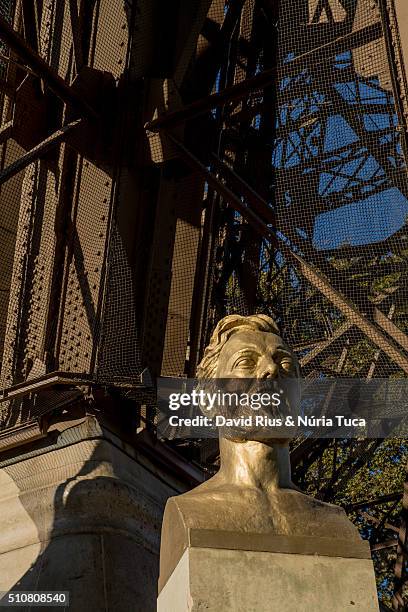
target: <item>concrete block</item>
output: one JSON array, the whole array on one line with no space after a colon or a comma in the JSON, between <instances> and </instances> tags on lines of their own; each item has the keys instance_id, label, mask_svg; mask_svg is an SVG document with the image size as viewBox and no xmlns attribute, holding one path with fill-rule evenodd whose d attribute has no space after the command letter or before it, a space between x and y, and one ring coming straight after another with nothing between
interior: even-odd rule
<instances>
[{"instance_id":1,"label":"concrete block","mask_svg":"<svg viewBox=\"0 0 408 612\"><path fill-rule=\"evenodd\" d=\"M186 549L171 576L159 594L157 612L196 612L205 610L211 612L280 612L284 610L300 612L378 612L377 594L371 559L333 557L318 555L286 554L288 553L191 547Z\"/></svg>"}]
</instances>

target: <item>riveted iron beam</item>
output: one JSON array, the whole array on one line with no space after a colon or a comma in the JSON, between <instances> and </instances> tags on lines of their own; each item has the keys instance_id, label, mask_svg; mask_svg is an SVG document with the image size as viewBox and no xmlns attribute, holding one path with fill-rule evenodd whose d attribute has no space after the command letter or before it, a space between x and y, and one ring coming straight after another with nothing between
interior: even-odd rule
<instances>
[{"instance_id":1,"label":"riveted iron beam","mask_svg":"<svg viewBox=\"0 0 408 612\"><path fill-rule=\"evenodd\" d=\"M382 520L374 516L373 516L366 512L361 512L361 516L363 517L370 522L376 525L377 526L381 526L382 524ZM394 525L390 524L390 523L386 521L383 523L383 527L388 530L392 531L396 533L399 533L399 528Z\"/></svg>"},{"instance_id":2,"label":"riveted iron beam","mask_svg":"<svg viewBox=\"0 0 408 612\"><path fill-rule=\"evenodd\" d=\"M377 324L385 331L403 348L408 352L408 338L406 334L396 325L381 311L377 308L374 308L374 319Z\"/></svg>"},{"instance_id":3,"label":"riveted iron beam","mask_svg":"<svg viewBox=\"0 0 408 612\"><path fill-rule=\"evenodd\" d=\"M300 365L303 367L310 363L335 342L338 340L347 332L352 328L353 324L351 321L347 320L346 322L341 325L338 329L336 329L331 337L323 341L316 346L304 357L300 361Z\"/></svg>"},{"instance_id":4,"label":"riveted iron beam","mask_svg":"<svg viewBox=\"0 0 408 612\"><path fill-rule=\"evenodd\" d=\"M74 50L74 54L77 73L79 72L84 65L84 58L82 42L81 35L81 24L79 15L78 10L78 4L77 0L69 0L69 6L71 29Z\"/></svg>"},{"instance_id":5,"label":"riveted iron beam","mask_svg":"<svg viewBox=\"0 0 408 612\"><path fill-rule=\"evenodd\" d=\"M374 544L370 546L371 551L383 550L383 549L396 547L398 543L397 539L392 539L383 542Z\"/></svg>"},{"instance_id":6,"label":"riveted iron beam","mask_svg":"<svg viewBox=\"0 0 408 612\"><path fill-rule=\"evenodd\" d=\"M273 67L263 72L225 89L195 101L184 108L173 112L164 114L153 121L146 123L145 130L156 131L169 128L202 115L214 108L230 102L240 100L248 96L251 91L264 88L276 78L277 67ZM350 33L326 44L300 55L285 65L285 76L295 73L306 60L313 60L315 56L323 53L326 57L333 53L339 53L350 48L365 44L380 37L382 33L382 26L379 22Z\"/></svg>"},{"instance_id":7,"label":"riveted iron beam","mask_svg":"<svg viewBox=\"0 0 408 612\"><path fill-rule=\"evenodd\" d=\"M0 16L0 37L20 58L36 75L45 81L52 91L66 103L72 105L82 115L88 118L96 118L97 114L85 100L80 96L37 54L11 26L4 18Z\"/></svg>"},{"instance_id":8,"label":"riveted iron beam","mask_svg":"<svg viewBox=\"0 0 408 612\"><path fill-rule=\"evenodd\" d=\"M291 260L298 272L346 316L349 321L357 327L373 342L395 363L405 372L408 373L408 356L372 322L368 321L358 308L339 291L332 286L326 276L321 273L318 269L304 260L299 254L295 253L282 241L278 242L274 229L266 225L260 217L196 158L190 151L171 134L166 134L177 147L181 156L188 165L195 170L201 172L207 182L236 210L243 216L246 220L260 235L274 243ZM264 200L258 196L258 210L262 210L265 205Z\"/></svg>"},{"instance_id":9,"label":"riveted iron beam","mask_svg":"<svg viewBox=\"0 0 408 612\"><path fill-rule=\"evenodd\" d=\"M274 225L276 220L273 210L269 207L268 203L257 194L237 173L214 154L212 154L211 159L220 175L232 185L235 190L242 194L260 217L265 219L266 222Z\"/></svg>"},{"instance_id":10,"label":"riveted iron beam","mask_svg":"<svg viewBox=\"0 0 408 612\"><path fill-rule=\"evenodd\" d=\"M13 128L13 121L11 120L1 126L0 131L0 144L3 144L6 140L12 136Z\"/></svg>"},{"instance_id":11,"label":"riveted iron beam","mask_svg":"<svg viewBox=\"0 0 408 612\"><path fill-rule=\"evenodd\" d=\"M40 21L39 14L39 4L37 0L22 0L21 7L22 5L22 10L24 29L24 33L25 39L32 49L38 52L40 45L39 25Z\"/></svg>"},{"instance_id":12,"label":"riveted iron beam","mask_svg":"<svg viewBox=\"0 0 408 612\"><path fill-rule=\"evenodd\" d=\"M365 500L344 506L344 509L348 512L355 510L376 506L385 503L389 503L398 500L402 498L402 492L398 491L387 495L377 497L377 498L369 500Z\"/></svg>"},{"instance_id":13,"label":"riveted iron beam","mask_svg":"<svg viewBox=\"0 0 408 612\"><path fill-rule=\"evenodd\" d=\"M398 537L395 541L397 547L397 551L394 571L395 575L394 589L394 593L392 602L394 610L401 611L406 610L403 591L407 580L407 572L408 550L407 552L408 536L407 526L408 520L408 466L407 464L405 479L403 489L402 502L401 519Z\"/></svg>"},{"instance_id":14,"label":"riveted iron beam","mask_svg":"<svg viewBox=\"0 0 408 612\"><path fill-rule=\"evenodd\" d=\"M328 280L319 270L308 263L301 257L297 254L290 251L286 247L285 252L289 253L297 269L302 275L307 280L335 306L391 359L395 363L405 372L408 373L408 356L404 354L395 343L386 336L358 310L356 306L330 284Z\"/></svg>"},{"instance_id":15,"label":"riveted iron beam","mask_svg":"<svg viewBox=\"0 0 408 612\"><path fill-rule=\"evenodd\" d=\"M82 119L78 119L62 127L10 165L0 172L0 186L2 184L32 163L37 160L51 149L61 143L67 136L71 132L82 124L84 120ZM12 127L7 127L6 123L7 132L10 128L10 133L6 134L6 138L10 135Z\"/></svg>"},{"instance_id":16,"label":"riveted iron beam","mask_svg":"<svg viewBox=\"0 0 408 612\"><path fill-rule=\"evenodd\" d=\"M169 138L177 147L185 163L193 169L201 173L210 186L214 188L234 209L241 213L243 217L247 220L250 225L262 235L277 243L276 237L258 215L230 189L224 184L197 158L180 142L170 134L166 134ZM266 214L270 214L269 208Z\"/></svg>"}]
</instances>

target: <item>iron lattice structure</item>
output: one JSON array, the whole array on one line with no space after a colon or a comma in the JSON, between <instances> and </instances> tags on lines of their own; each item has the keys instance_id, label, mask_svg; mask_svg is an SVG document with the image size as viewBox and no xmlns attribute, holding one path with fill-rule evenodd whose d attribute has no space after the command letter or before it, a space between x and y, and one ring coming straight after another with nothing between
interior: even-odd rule
<instances>
[{"instance_id":1,"label":"iron lattice structure","mask_svg":"<svg viewBox=\"0 0 408 612\"><path fill-rule=\"evenodd\" d=\"M130 440L141 423L154 432L154 376L192 376L215 323L227 313L265 312L277 318L289 343L297 350L305 376L400 377L408 372L406 276L408 192L406 168L406 95L403 63L393 0L193 0L181 0L166 8L156 1L68 0L22 0L1 3L0 34L2 41L0 215L1 246L0 269L1 426L4 440L21 435L36 423L45 434L50 415L66 410L85 396L89 406L96 397L108 414L114 405L116 425ZM381 452L381 441L345 442L298 440L291 453L295 478L308 487L313 473L315 494L324 500L339 499L353 477ZM407 498L401 491L387 491L380 497L355 501L347 508L371 542L376 562L396 563L395 609L404 609ZM216 447L190 440L174 443L180 452L211 470L217 454ZM316 468L328 454L336 457L330 475ZM401 528L391 523L402 507Z\"/></svg>"}]
</instances>

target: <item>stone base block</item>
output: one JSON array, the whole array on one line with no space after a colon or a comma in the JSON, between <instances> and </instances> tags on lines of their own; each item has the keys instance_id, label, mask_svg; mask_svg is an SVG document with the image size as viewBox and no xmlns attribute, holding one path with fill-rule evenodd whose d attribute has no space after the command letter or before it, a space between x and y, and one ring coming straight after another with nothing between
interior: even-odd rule
<instances>
[{"instance_id":1,"label":"stone base block","mask_svg":"<svg viewBox=\"0 0 408 612\"><path fill-rule=\"evenodd\" d=\"M70 612L113 610L117 612L153 612L156 607L159 558L159 531L165 501L174 491L148 469L106 440L84 440L74 444L16 462L0 470L0 591L18 590L60 590L70 592Z\"/></svg>"},{"instance_id":2,"label":"stone base block","mask_svg":"<svg viewBox=\"0 0 408 612\"><path fill-rule=\"evenodd\" d=\"M217 548L189 547L184 552L177 565L161 591L158 600L158 612L190 612L194 611L219 612L280 612L285 611L308 612L378 612L377 595L371 559L311 554L298 554Z\"/></svg>"}]
</instances>

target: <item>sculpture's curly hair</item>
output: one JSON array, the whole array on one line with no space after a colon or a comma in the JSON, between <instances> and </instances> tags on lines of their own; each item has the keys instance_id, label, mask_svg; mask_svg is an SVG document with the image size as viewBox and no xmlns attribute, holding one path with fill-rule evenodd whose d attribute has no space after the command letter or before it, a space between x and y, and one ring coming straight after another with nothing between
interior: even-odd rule
<instances>
[{"instance_id":1,"label":"sculpture's curly hair","mask_svg":"<svg viewBox=\"0 0 408 612\"><path fill-rule=\"evenodd\" d=\"M215 378L218 365L218 361L221 350L229 338L236 332L243 329L249 329L255 331L262 331L280 335L280 331L275 321L269 316L263 314L251 315L253 316L228 315L219 321L211 337L210 343L205 350L203 358L197 367L196 376L199 379L206 379Z\"/></svg>"}]
</instances>

